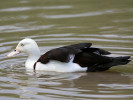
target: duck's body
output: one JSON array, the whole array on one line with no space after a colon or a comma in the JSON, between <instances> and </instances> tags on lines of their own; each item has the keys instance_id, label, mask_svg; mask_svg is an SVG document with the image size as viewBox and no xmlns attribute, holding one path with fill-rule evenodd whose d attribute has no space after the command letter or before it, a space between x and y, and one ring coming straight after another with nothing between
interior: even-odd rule
<instances>
[{"instance_id":1,"label":"duck's body","mask_svg":"<svg viewBox=\"0 0 133 100\"><path fill-rule=\"evenodd\" d=\"M93 44L89 43L83 43L75 44L58 48L50 50L41 56L40 55L40 51L35 41L31 39L25 39L21 41L20 41L15 51L14 51L8 55L10 57L21 52L23 52L27 54L28 56L28 58L25 64L25 65L27 69L38 70L52 71L61 72L66 72L85 71L89 72L100 71L104 71L108 69L113 66L126 64L131 60L127 60L131 57L130 56L118 57L110 57L106 56L112 53L109 52L98 48L94 48L90 46Z\"/></svg>"},{"instance_id":2,"label":"duck's body","mask_svg":"<svg viewBox=\"0 0 133 100\"><path fill-rule=\"evenodd\" d=\"M65 63L57 61L53 61L55 60L51 61L50 62L46 64L41 64L43 63L39 62L36 64L36 68L33 70L39 70L50 71L63 72L73 72L82 71L86 71L87 69L88 68L83 68L78 65L78 64L70 62L69 63Z\"/></svg>"}]
</instances>

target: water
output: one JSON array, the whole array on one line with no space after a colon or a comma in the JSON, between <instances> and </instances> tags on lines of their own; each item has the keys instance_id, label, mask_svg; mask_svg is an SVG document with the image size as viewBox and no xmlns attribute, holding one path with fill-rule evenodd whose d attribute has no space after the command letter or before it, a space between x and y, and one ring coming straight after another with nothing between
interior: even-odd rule
<instances>
[{"instance_id":1,"label":"water","mask_svg":"<svg viewBox=\"0 0 133 100\"><path fill-rule=\"evenodd\" d=\"M14 1L7 0L3 1L1 0L0 7L0 100L14 100L18 99L31 100L35 99L46 100L97 100L114 100L118 99L123 100L133 100L133 64L131 61L128 65L122 66L117 66L112 68L108 71L104 72L88 73L64 73L48 72L32 73L25 70L24 63L26 59L26 55L22 54L18 56L11 58L7 58L6 56L17 44L20 40L27 37L32 38L36 40L41 50L42 54L47 51L53 48L70 44L84 42L92 42L93 46L105 49L112 52L115 56L124 55L128 55L133 56L133 5L132 7L133 1L131 0L67 0L12 0Z\"/></svg>"}]
</instances>

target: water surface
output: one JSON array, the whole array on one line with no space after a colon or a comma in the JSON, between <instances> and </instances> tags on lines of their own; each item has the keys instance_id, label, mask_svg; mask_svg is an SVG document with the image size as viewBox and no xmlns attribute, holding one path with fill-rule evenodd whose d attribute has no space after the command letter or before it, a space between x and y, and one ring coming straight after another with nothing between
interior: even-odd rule
<instances>
[{"instance_id":1,"label":"water surface","mask_svg":"<svg viewBox=\"0 0 133 100\"><path fill-rule=\"evenodd\" d=\"M42 54L47 51L53 48L71 44L76 43L85 42L89 42L93 43L93 46L105 49L112 52L114 56L127 55L133 56L133 1L131 0L66 0L15 0L13 1L7 0L0 2L0 64L0 99L9 100L14 100L18 99L31 100L36 99L45 100L43 99L52 100L97 100L95 99L104 100L114 100L118 99L123 100L133 100L133 64L131 61L128 65L112 67L109 71L92 73L85 73L81 72L75 73L68 73L46 72L41 72L37 73L29 72L25 70L24 63L26 59L26 55L22 54L12 58L7 58L6 55L12 50L13 50L19 41L24 38L33 38L38 44Z\"/></svg>"}]
</instances>

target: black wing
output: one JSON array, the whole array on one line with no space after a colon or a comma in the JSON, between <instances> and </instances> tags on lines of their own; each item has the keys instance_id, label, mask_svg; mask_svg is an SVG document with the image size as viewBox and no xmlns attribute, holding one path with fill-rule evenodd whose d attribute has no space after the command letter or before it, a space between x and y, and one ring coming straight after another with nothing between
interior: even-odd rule
<instances>
[{"instance_id":1,"label":"black wing","mask_svg":"<svg viewBox=\"0 0 133 100\"><path fill-rule=\"evenodd\" d=\"M82 43L78 44L75 44L67 46L62 47L54 49L53 49L47 52L40 57L37 62L40 62L44 64L48 63L50 60L55 60L63 62L69 62L71 58L70 59L70 55L74 55L78 53L82 52L82 49L89 48L91 48L89 47L93 44L91 43Z\"/></svg>"},{"instance_id":2,"label":"black wing","mask_svg":"<svg viewBox=\"0 0 133 100\"><path fill-rule=\"evenodd\" d=\"M72 62L78 63L80 66L85 67L90 67L95 65L99 65L109 63L112 59L110 57L106 56L103 55L107 55L111 53L110 52L97 48L86 48L88 49L83 49L82 52L79 53L75 55L74 61Z\"/></svg>"},{"instance_id":3,"label":"black wing","mask_svg":"<svg viewBox=\"0 0 133 100\"><path fill-rule=\"evenodd\" d=\"M46 53L39 58L37 62L42 62L40 63L46 64L51 60L56 60L62 62L66 62L66 63L70 61L71 60L71 56L69 55L74 55L73 58L74 56L73 62L78 64L82 67L88 67L87 69L88 73L90 70L90 72L97 71L103 71L108 69L113 66L118 65L122 65L126 64L131 60L127 60L131 57L130 56L122 57L113 57L103 56L106 55L111 54L111 53L102 49L96 48L91 47L92 44L90 43L79 43L81 44L76 44L62 47L54 49L51 50Z\"/></svg>"},{"instance_id":4,"label":"black wing","mask_svg":"<svg viewBox=\"0 0 133 100\"><path fill-rule=\"evenodd\" d=\"M73 61L74 63L78 63L81 67L87 67L92 66L96 64L100 64L104 62L105 63L109 62L111 60L107 57L103 56L104 55L110 54L110 52L97 48L94 48L90 46L93 44L89 43L79 43L81 44L76 44L62 47L54 49L51 50L47 52L39 58L37 62L42 62L40 63L46 64L51 60L56 60L62 62L66 62L66 63L70 61L71 59L70 55L74 55L74 59Z\"/></svg>"}]
</instances>

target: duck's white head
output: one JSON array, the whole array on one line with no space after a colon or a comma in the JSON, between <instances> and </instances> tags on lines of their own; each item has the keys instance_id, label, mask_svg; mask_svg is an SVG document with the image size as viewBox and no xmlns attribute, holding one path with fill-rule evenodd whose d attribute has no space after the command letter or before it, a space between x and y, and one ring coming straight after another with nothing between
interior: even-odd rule
<instances>
[{"instance_id":1,"label":"duck's white head","mask_svg":"<svg viewBox=\"0 0 133 100\"><path fill-rule=\"evenodd\" d=\"M11 52L11 53L6 56L11 57L22 52L23 53L27 54L29 56L40 56L40 51L37 44L33 39L28 38L21 40L18 44L15 50Z\"/></svg>"}]
</instances>

